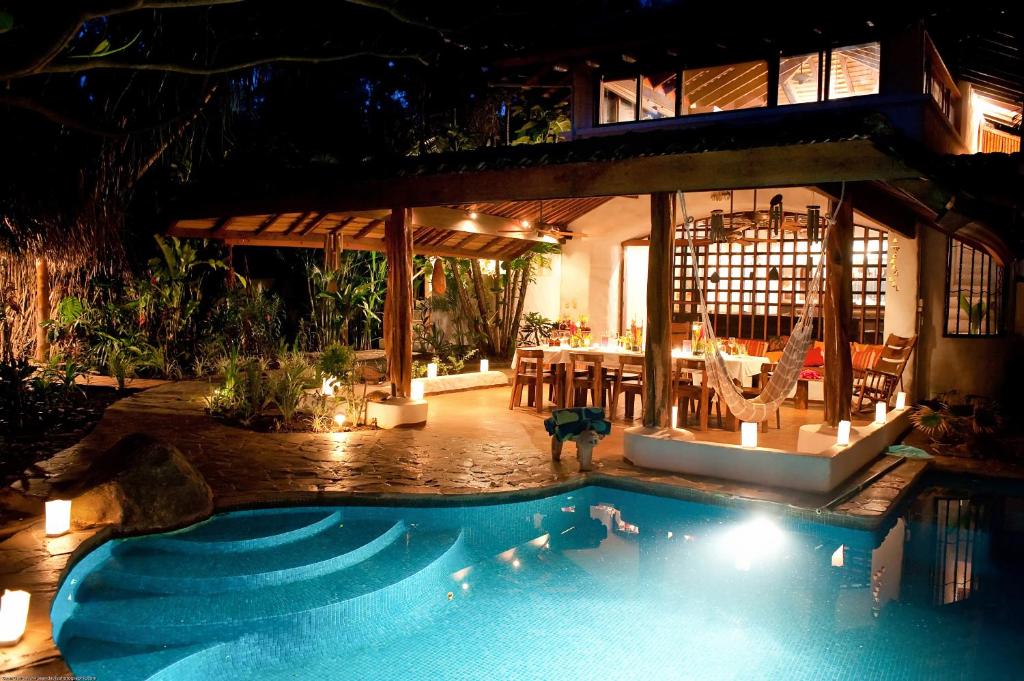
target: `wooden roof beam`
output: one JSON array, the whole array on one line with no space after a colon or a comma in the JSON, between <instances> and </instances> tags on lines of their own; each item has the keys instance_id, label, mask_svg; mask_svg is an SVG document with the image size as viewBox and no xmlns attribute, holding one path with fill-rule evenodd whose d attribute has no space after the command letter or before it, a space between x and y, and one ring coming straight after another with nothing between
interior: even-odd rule
<instances>
[{"instance_id":1,"label":"wooden roof beam","mask_svg":"<svg viewBox=\"0 0 1024 681\"><path fill-rule=\"evenodd\" d=\"M329 214L325 212L319 212L310 220L306 223L299 235L305 235L311 232L325 220ZM302 222L297 221L287 228L284 233L284 234L288 235L297 229Z\"/></svg>"},{"instance_id":2,"label":"wooden roof beam","mask_svg":"<svg viewBox=\"0 0 1024 681\"><path fill-rule=\"evenodd\" d=\"M227 230L234 218L232 217L223 217L217 219L217 220L212 227L204 237L205 238L217 238Z\"/></svg>"},{"instance_id":3,"label":"wooden roof beam","mask_svg":"<svg viewBox=\"0 0 1024 681\"><path fill-rule=\"evenodd\" d=\"M297 206L308 210L351 211L369 209L397 202L413 206L439 206L479 202L629 195L665 191L708 191L721 189L794 186L846 181L915 179L922 173L890 155L867 138L789 146L782 148L769 144L761 147L623 158L612 163L584 161L471 172L449 172L354 182L347 180L306 188L284 196L259 196L246 201L212 201L199 210L206 214L251 214L294 211Z\"/></svg>"},{"instance_id":4,"label":"wooden roof beam","mask_svg":"<svg viewBox=\"0 0 1024 681\"><path fill-rule=\"evenodd\" d=\"M383 220L376 220L376 219L369 222L357 231L353 237L354 239L358 240L363 238L371 231L377 226L383 224Z\"/></svg>"},{"instance_id":5,"label":"wooden roof beam","mask_svg":"<svg viewBox=\"0 0 1024 681\"><path fill-rule=\"evenodd\" d=\"M476 236L472 234L465 234L464 238L456 244L448 245L443 243L423 244L414 243L414 252L423 255L434 255L459 258L492 259L510 259L530 250L536 242L518 239L509 239L499 236L493 237L479 249L471 249L461 246ZM303 236L293 235L285 236L280 233L255 235L251 230L231 230L223 232L220 238L227 245L258 247L289 247L319 249L323 248L323 237L319 235L309 235ZM346 250L384 251L384 239L362 239L346 238L345 245ZM187 229L173 226L167 233L172 236L188 238L207 238L210 230ZM505 241L513 242L504 246ZM453 231L452 235L459 235Z\"/></svg>"},{"instance_id":6,"label":"wooden roof beam","mask_svg":"<svg viewBox=\"0 0 1024 681\"><path fill-rule=\"evenodd\" d=\"M328 231L332 234L336 233L342 230L355 219L349 216L342 219L333 227Z\"/></svg>"}]
</instances>

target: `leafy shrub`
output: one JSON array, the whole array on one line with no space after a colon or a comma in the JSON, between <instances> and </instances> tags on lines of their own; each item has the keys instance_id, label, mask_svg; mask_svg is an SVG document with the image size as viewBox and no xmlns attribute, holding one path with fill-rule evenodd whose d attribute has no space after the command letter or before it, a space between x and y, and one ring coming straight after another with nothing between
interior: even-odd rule
<instances>
[{"instance_id":1,"label":"leafy shrub","mask_svg":"<svg viewBox=\"0 0 1024 681\"><path fill-rule=\"evenodd\" d=\"M279 371L270 380L270 402L281 412L284 427L291 427L294 422L295 416L302 404L310 373L310 369L307 363L297 355L292 355L285 359Z\"/></svg>"},{"instance_id":2,"label":"leafy shrub","mask_svg":"<svg viewBox=\"0 0 1024 681\"><path fill-rule=\"evenodd\" d=\"M345 380L346 376L351 372L355 364L355 352L350 346L334 343L325 348L318 361L318 368L322 376L329 377L334 377L339 380Z\"/></svg>"}]
</instances>

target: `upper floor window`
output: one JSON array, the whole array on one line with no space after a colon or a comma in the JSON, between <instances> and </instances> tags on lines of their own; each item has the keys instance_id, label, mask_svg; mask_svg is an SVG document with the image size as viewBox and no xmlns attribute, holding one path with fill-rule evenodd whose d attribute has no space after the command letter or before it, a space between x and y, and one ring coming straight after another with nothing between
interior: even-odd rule
<instances>
[{"instance_id":1,"label":"upper floor window","mask_svg":"<svg viewBox=\"0 0 1024 681\"><path fill-rule=\"evenodd\" d=\"M767 105L768 74L766 61L756 61L695 69L683 70L682 106L681 110L683 115L762 107Z\"/></svg>"},{"instance_id":2,"label":"upper floor window","mask_svg":"<svg viewBox=\"0 0 1024 681\"><path fill-rule=\"evenodd\" d=\"M822 65L822 54L818 52L781 58L778 91L778 101L780 105L821 101Z\"/></svg>"},{"instance_id":3,"label":"upper floor window","mask_svg":"<svg viewBox=\"0 0 1024 681\"><path fill-rule=\"evenodd\" d=\"M620 78L602 78L599 91L598 122L602 124L627 122L767 106L768 72L766 61L755 61L742 63L675 71L645 72L638 77Z\"/></svg>"},{"instance_id":4,"label":"upper floor window","mask_svg":"<svg viewBox=\"0 0 1024 681\"><path fill-rule=\"evenodd\" d=\"M831 100L864 95L879 94L880 45L877 41L781 58L778 89L778 103L782 105Z\"/></svg>"},{"instance_id":5,"label":"upper floor window","mask_svg":"<svg viewBox=\"0 0 1024 681\"><path fill-rule=\"evenodd\" d=\"M675 116L677 111L677 73L672 71L641 75L640 80L640 120L656 119Z\"/></svg>"},{"instance_id":6,"label":"upper floor window","mask_svg":"<svg viewBox=\"0 0 1024 681\"><path fill-rule=\"evenodd\" d=\"M877 41L863 44L836 48L831 51L829 87L829 99L837 99L856 96L878 94L879 90L880 60L880 45Z\"/></svg>"},{"instance_id":7,"label":"upper floor window","mask_svg":"<svg viewBox=\"0 0 1024 681\"><path fill-rule=\"evenodd\" d=\"M637 96L638 80L635 76L630 78L610 80L602 79L600 89L600 122L607 123L629 122L637 120Z\"/></svg>"},{"instance_id":8,"label":"upper floor window","mask_svg":"<svg viewBox=\"0 0 1024 681\"><path fill-rule=\"evenodd\" d=\"M1002 265L990 254L959 239L951 237L949 241L947 268L947 299L946 336L986 336L999 335L1002 331L1002 314L1004 299L1004 271Z\"/></svg>"}]
</instances>

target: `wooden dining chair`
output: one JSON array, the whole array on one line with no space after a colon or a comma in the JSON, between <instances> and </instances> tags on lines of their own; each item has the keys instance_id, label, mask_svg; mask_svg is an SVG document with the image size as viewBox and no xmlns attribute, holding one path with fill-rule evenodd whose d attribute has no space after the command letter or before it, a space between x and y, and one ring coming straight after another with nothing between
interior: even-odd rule
<instances>
[{"instance_id":1,"label":"wooden dining chair","mask_svg":"<svg viewBox=\"0 0 1024 681\"><path fill-rule=\"evenodd\" d=\"M855 412L861 412L865 407L872 408L874 403L881 401L888 404L902 381L902 376L916 344L917 336L901 337L894 334L889 334L882 351L871 368L866 370L860 379Z\"/></svg>"},{"instance_id":2,"label":"wooden dining chair","mask_svg":"<svg viewBox=\"0 0 1024 681\"><path fill-rule=\"evenodd\" d=\"M743 386L735 377L732 381L742 390L742 394L745 399L753 399L760 395L771 378L772 374L777 370L778 363L763 363L757 376L757 385L750 387ZM777 429L781 429L781 418L780 409L775 409L776 425ZM762 432L766 432L768 427L768 419L760 423Z\"/></svg>"},{"instance_id":3,"label":"wooden dining chair","mask_svg":"<svg viewBox=\"0 0 1024 681\"><path fill-rule=\"evenodd\" d=\"M537 412L543 411L544 401L544 385L550 385L550 397L560 395L561 386L558 372L552 367L546 370L544 366L544 351L540 349L517 350L517 358L513 373L514 377L509 409L513 409L521 405L522 395L525 387L528 397L528 405L535 407Z\"/></svg>"},{"instance_id":4,"label":"wooden dining chair","mask_svg":"<svg viewBox=\"0 0 1024 681\"><path fill-rule=\"evenodd\" d=\"M610 403L610 417L616 416L620 398L625 394L625 419L630 420L634 419L635 409L635 399L639 396L643 401L644 383L643 379L644 371L643 359L635 358L622 358L619 369L615 374Z\"/></svg>"},{"instance_id":5,"label":"wooden dining chair","mask_svg":"<svg viewBox=\"0 0 1024 681\"><path fill-rule=\"evenodd\" d=\"M704 360L685 358L678 358L674 360L673 380L673 387L677 404L678 426L686 426L691 405L696 405L696 413L701 431L708 430L709 414L712 402L715 404L719 428L723 427L720 401L716 399L715 389L709 386L706 368ZM693 375L696 372L701 372L700 384L695 384Z\"/></svg>"},{"instance_id":6,"label":"wooden dining chair","mask_svg":"<svg viewBox=\"0 0 1024 681\"><path fill-rule=\"evenodd\" d=\"M571 385L574 407L587 406L587 393L590 392L592 405L598 407L603 407L605 386L603 366L604 360L604 353L594 352L569 352L570 366L568 374L571 378Z\"/></svg>"}]
</instances>

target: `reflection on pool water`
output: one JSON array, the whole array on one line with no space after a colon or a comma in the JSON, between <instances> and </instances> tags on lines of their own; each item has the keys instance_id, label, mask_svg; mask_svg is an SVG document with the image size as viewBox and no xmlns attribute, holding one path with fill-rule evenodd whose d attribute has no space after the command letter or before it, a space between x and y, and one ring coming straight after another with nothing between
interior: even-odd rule
<instances>
[{"instance_id":1,"label":"reflection on pool water","mask_svg":"<svg viewBox=\"0 0 1024 681\"><path fill-rule=\"evenodd\" d=\"M1019 678L1024 663L1020 541L1024 526L1024 504L1020 498L928 490L893 524L877 534L594 486L547 498L497 505L432 508L336 507L266 510L226 514L177 533L108 542L81 561L65 581L54 606L55 636L74 673L105 679L439 679L858 679Z\"/></svg>"}]
</instances>

